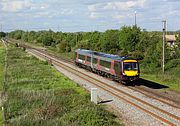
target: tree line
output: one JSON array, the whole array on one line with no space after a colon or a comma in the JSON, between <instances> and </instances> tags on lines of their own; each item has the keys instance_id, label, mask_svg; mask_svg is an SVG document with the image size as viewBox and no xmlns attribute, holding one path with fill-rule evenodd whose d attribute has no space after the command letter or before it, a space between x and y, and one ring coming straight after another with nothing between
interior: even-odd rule
<instances>
[{"instance_id":1,"label":"tree line","mask_svg":"<svg viewBox=\"0 0 180 126\"><path fill-rule=\"evenodd\" d=\"M104 32L95 31L91 32L76 32L72 33L70 32L66 33L62 32L55 32L51 30L45 31L26 31L18 30L8 33L8 37L20 40L31 43L40 44L47 47L52 47L60 53L69 52L73 52L75 49L80 48L88 49L102 52L120 55L133 57L142 61L141 63L142 67L152 69L160 67L162 62L162 32L149 32L145 30L141 30L138 26L124 26L117 30L107 30ZM173 64L179 64L180 54L180 33L177 37L176 46L170 48L166 43L165 53L165 57L166 63L173 60ZM172 65L168 66L171 67Z\"/></svg>"}]
</instances>

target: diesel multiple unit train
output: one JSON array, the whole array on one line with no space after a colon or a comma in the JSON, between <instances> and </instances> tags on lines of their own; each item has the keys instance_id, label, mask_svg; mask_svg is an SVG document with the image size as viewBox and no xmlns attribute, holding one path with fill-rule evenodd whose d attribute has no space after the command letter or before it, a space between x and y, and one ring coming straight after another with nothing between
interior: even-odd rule
<instances>
[{"instance_id":1,"label":"diesel multiple unit train","mask_svg":"<svg viewBox=\"0 0 180 126\"><path fill-rule=\"evenodd\" d=\"M134 81L139 79L140 73L139 64L137 60L123 56L114 55L110 54L103 53L90 50L81 49L77 49L75 52L75 64L79 66L89 70L95 73L99 74L103 76L106 76L113 79L114 80L116 80L120 82L127 82Z\"/></svg>"}]
</instances>

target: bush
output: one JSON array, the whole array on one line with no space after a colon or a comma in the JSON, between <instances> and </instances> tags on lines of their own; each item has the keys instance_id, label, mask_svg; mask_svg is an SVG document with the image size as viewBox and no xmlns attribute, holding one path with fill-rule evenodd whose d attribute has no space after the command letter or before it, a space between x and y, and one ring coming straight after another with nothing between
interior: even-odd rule
<instances>
[{"instance_id":1,"label":"bush","mask_svg":"<svg viewBox=\"0 0 180 126\"><path fill-rule=\"evenodd\" d=\"M139 51L136 51L132 53L132 57L136 59L140 60L144 59L144 54L143 53Z\"/></svg>"},{"instance_id":2,"label":"bush","mask_svg":"<svg viewBox=\"0 0 180 126\"><path fill-rule=\"evenodd\" d=\"M171 60L167 63L165 65L165 70L167 70L178 66L179 64L180 66L180 59L175 59Z\"/></svg>"}]
</instances>

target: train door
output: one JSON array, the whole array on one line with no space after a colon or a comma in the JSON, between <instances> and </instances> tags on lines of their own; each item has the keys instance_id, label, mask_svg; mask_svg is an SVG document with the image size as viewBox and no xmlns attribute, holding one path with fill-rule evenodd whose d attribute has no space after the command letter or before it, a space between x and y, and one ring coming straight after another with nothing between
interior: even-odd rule
<instances>
[{"instance_id":1,"label":"train door","mask_svg":"<svg viewBox=\"0 0 180 126\"><path fill-rule=\"evenodd\" d=\"M114 62L114 67L115 73L117 77L121 77L121 64L119 62L115 61Z\"/></svg>"}]
</instances>

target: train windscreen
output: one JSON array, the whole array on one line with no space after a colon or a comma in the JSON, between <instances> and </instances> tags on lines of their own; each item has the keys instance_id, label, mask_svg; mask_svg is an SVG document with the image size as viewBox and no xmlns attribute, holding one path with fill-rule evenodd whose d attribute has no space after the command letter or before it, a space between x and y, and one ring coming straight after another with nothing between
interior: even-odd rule
<instances>
[{"instance_id":1,"label":"train windscreen","mask_svg":"<svg viewBox=\"0 0 180 126\"><path fill-rule=\"evenodd\" d=\"M124 71L127 70L138 70L138 66L137 62L124 62Z\"/></svg>"}]
</instances>

